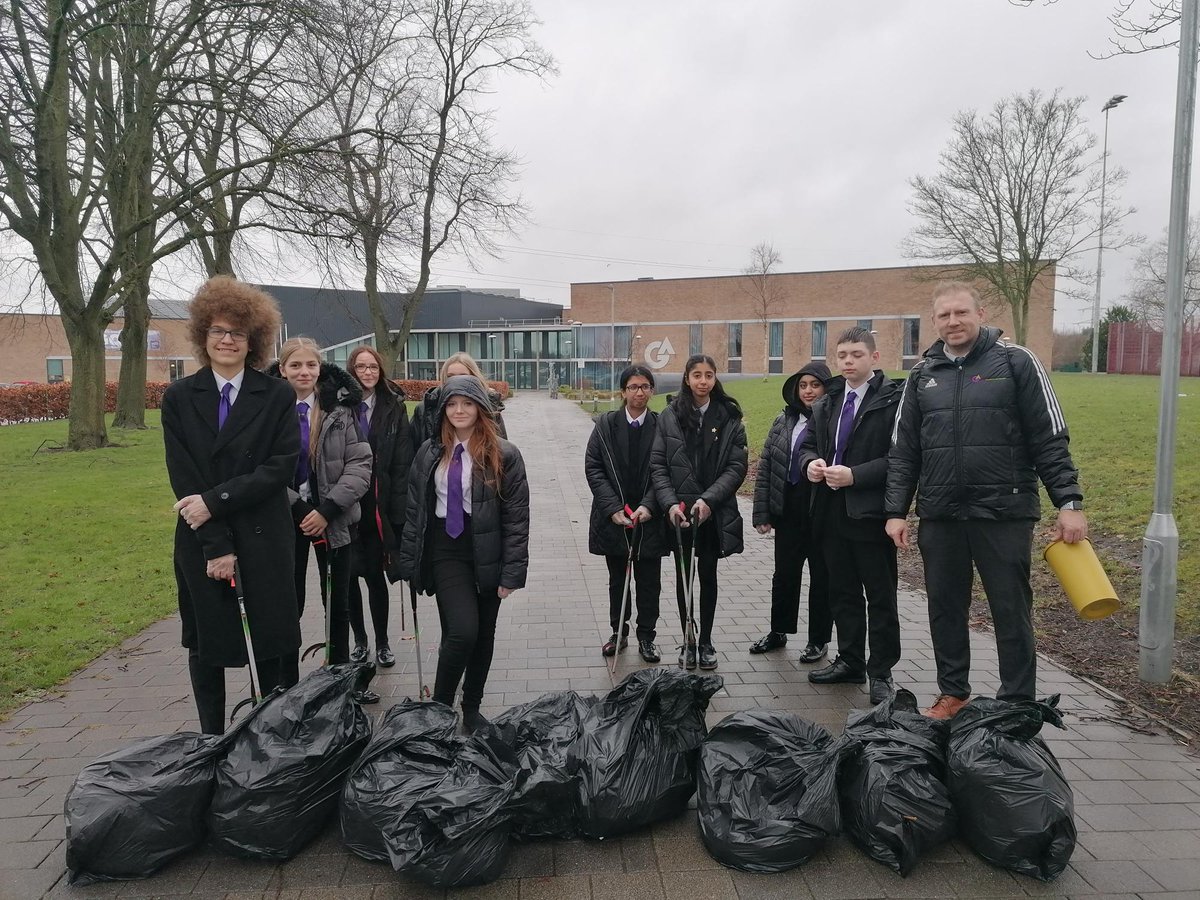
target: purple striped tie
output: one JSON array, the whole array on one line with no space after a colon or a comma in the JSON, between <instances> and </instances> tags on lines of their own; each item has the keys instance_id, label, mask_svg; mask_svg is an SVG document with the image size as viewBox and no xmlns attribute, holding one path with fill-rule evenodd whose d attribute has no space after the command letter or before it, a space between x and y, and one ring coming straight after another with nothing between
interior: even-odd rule
<instances>
[{"instance_id":1,"label":"purple striped tie","mask_svg":"<svg viewBox=\"0 0 1200 900\"><path fill-rule=\"evenodd\" d=\"M218 431L222 428L226 421L231 409L230 395L233 387L232 382L227 382L222 388L218 411Z\"/></svg>"},{"instance_id":2,"label":"purple striped tie","mask_svg":"<svg viewBox=\"0 0 1200 900\"><path fill-rule=\"evenodd\" d=\"M857 394L852 392L847 394L841 413L837 435L837 446L835 452L834 465L841 465L845 450L852 430L855 414L855 409Z\"/></svg>"},{"instance_id":3,"label":"purple striped tie","mask_svg":"<svg viewBox=\"0 0 1200 900\"><path fill-rule=\"evenodd\" d=\"M464 502L462 482L463 472L462 455L465 445L460 443L455 447L448 473L447 491L446 532L452 538L458 538L463 532L465 527L464 512Z\"/></svg>"},{"instance_id":4,"label":"purple striped tie","mask_svg":"<svg viewBox=\"0 0 1200 900\"><path fill-rule=\"evenodd\" d=\"M365 438L369 435L368 404L364 401L359 403L358 414L358 420L362 436Z\"/></svg>"},{"instance_id":5,"label":"purple striped tie","mask_svg":"<svg viewBox=\"0 0 1200 900\"><path fill-rule=\"evenodd\" d=\"M308 481L310 472L309 465L309 449L311 434L309 416L309 406L308 402L300 401L296 406L299 422L301 451L298 459L296 472L297 478L297 484L302 484Z\"/></svg>"}]
</instances>

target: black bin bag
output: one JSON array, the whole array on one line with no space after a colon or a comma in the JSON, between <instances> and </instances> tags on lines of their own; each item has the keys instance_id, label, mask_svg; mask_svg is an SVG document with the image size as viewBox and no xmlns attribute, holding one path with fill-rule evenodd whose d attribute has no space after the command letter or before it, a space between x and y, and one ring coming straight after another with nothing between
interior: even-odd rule
<instances>
[{"instance_id":1,"label":"black bin bag","mask_svg":"<svg viewBox=\"0 0 1200 900\"><path fill-rule=\"evenodd\" d=\"M826 729L792 714L765 710L750 710L732 714L711 730L700 751L698 798L700 835L711 856L723 865L749 872L772 873L794 868L808 861L841 826L837 786L839 764L852 745L844 739L835 739Z\"/></svg>"},{"instance_id":2,"label":"black bin bag","mask_svg":"<svg viewBox=\"0 0 1200 900\"><path fill-rule=\"evenodd\" d=\"M219 738L195 733L180 733L151 738L107 754L86 766L76 779L65 801L67 847L66 858L70 884L87 884L99 881L148 877L165 864L202 843L206 834L205 817L213 792Z\"/></svg>"},{"instance_id":3,"label":"black bin bag","mask_svg":"<svg viewBox=\"0 0 1200 900\"><path fill-rule=\"evenodd\" d=\"M500 876L507 862L510 840L508 804L519 776L516 754L495 729L487 728L466 739L454 737L455 712L442 704L406 702L389 709L377 730L377 735L347 783L342 799L342 831L348 848L369 859L388 859L395 870L438 888L456 888L487 883Z\"/></svg>"},{"instance_id":4,"label":"black bin bag","mask_svg":"<svg viewBox=\"0 0 1200 900\"><path fill-rule=\"evenodd\" d=\"M720 676L688 674L674 667L637 670L592 707L583 723L581 733L571 750L570 759L578 774L579 832L589 838L613 837L681 814L695 791L698 751L707 731L705 715L710 697L724 685Z\"/></svg>"},{"instance_id":5,"label":"black bin bag","mask_svg":"<svg viewBox=\"0 0 1200 900\"><path fill-rule=\"evenodd\" d=\"M957 819L946 781L946 743L949 731L948 723L920 715L913 694L901 688L893 698L870 709L850 712L844 734L857 745L841 769L839 781L844 830L869 856L906 877L913 869L921 853L944 842L955 834Z\"/></svg>"},{"instance_id":6,"label":"black bin bag","mask_svg":"<svg viewBox=\"0 0 1200 900\"><path fill-rule=\"evenodd\" d=\"M519 785L509 802L513 836L523 840L570 839L579 836L579 817L578 758L572 758L571 751L597 698L583 696L573 691L548 693L536 700L511 708L492 721L516 753L520 772Z\"/></svg>"},{"instance_id":7,"label":"black bin bag","mask_svg":"<svg viewBox=\"0 0 1200 900\"><path fill-rule=\"evenodd\" d=\"M212 844L221 850L243 858L282 860L290 859L323 830L336 808L348 773L371 738L371 722L352 695L366 686L374 674L374 665L345 665L318 668L285 692L275 693L263 701L240 727L217 766L216 785L208 818Z\"/></svg>"},{"instance_id":8,"label":"black bin bag","mask_svg":"<svg viewBox=\"0 0 1200 900\"><path fill-rule=\"evenodd\" d=\"M1046 881L1054 880L1066 867L1075 848L1076 834L1072 791L1048 745L1037 735L1045 722L1063 728L1058 694L1045 700L1008 702L989 698L975 698L952 719L948 754L949 784L964 836L977 854L990 863Z\"/></svg>"}]
</instances>

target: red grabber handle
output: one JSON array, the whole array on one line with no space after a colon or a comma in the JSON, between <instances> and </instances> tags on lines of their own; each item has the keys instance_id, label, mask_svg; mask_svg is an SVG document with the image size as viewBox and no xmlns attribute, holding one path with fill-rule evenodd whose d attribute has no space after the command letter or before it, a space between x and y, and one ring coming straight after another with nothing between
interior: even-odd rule
<instances>
[{"instance_id":1,"label":"red grabber handle","mask_svg":"<svg viewBox=\"0 0 1200 900\"><path fill-rule=\"evenodd\" d=\"M633 520L634 512L628 503L624 508L624 512L631 521L630 525L624 526L627 528L633 528L636 524Z\"/></svg>"}]
</instances>

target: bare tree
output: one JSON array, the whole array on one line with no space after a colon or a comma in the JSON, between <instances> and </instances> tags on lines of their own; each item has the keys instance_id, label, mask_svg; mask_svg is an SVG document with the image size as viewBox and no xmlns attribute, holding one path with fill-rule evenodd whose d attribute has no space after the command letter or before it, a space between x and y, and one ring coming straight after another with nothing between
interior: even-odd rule
<instances>
[{"instance_id":1,"label":"bare tree","mask_svg":"<svg viewBox=\"0 0 1200 900\"><path fill-rule=\"evenodd\" d=\"M1140 319L1162 328L1166 304L1167 260L1167 237L1165 233L1159 240L1141 250L1133 268L1124 302L1136 311ZM1183 321L1194 326L1200 322L1200 218L1192 218L1189 223L1186 263L1183 288Z\"/></svg>"},{"instance_id":2,"label":"bare tree","mask_svg":"<svg viewBox=\"0 0 1200 900\"><path fill-rule=\"evenodd\" d=\"M1181 17L1180 0L1116 0L1107 18L1113 29L1113 34L1109 39L1110 48L1102 52L1088 52L1093 58L1102 59L1120 55L1136 54L1178 46L1178 27ZM1058 0L1009 0L1010 4L1023 7L1031 6L1036 2L1042 5L1050 5Z\"/></svg>"},{"instance_id":3,"label":"bare tree","mask_svg":"<svg viewBox=\"0 0 1200 900\"><path fill-rule=\"evenodd\" d=\"M763 381L768 378L770 357L769 334L771 320L779 314L783 304L783 290L777 279L773 277L776 268L782 260L781 254L775 249L772 243L763 241L751 249L751 262L742 271L744 278L739 281L739 286L749 297L753 315L762 326L763 338Z\"/></svg>"},{"instance_id":4,"label":"bare tree","mask_svg":"<svg viewBox=\"0 0 1200 900\"><path fill-rule=\"evenodd\" d=\"M999 100L985 116L972 110L958 113L952 121L952 137L940 156L940 171L933 177L917 176L910 181L914 194L909 208L919 222L903 244L907 256L943 264L936 275L983 283L987 299L1001 303L1011 314L1017 343L1025 342L1030 295L1039 277L1051 271L1085 282L1091 274L1075 261L1082 252L1095 248L1098 235L1103 229L1107 249L1122 247L1138 239L1121 233L1119 226L1133 209L1121 206L1114 190L1125 181L1125 171L1109 167L1103 226L1100 219L1101 170L1096 137L1087 130L1079 111L1085 98L1062 98L1057 90L1048 96L1036 90Z\"/></svg>"}]
</instances>

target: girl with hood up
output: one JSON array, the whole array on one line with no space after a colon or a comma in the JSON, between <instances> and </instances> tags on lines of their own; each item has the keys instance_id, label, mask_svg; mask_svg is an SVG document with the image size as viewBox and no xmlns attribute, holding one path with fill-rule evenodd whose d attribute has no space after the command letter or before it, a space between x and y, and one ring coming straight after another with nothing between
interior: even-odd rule
<instances>
[{"instance_id":1,"label":"girl with hood up","mask_svg":"<svg viewBox=\"0 0 1200 900\"><path fill-rule=\"evenodd\" d=\"M829 603L827 570L814 529L811 513L811 484L800 468L800 450L815 400L824 395L832 373L824 362L812 361L786 380L782 390L785 406L773 424L765 442L756 476L753 509L753 526L763 536L775 528L774 567L771 595L771 631L749 647L752 654L760 654L786 646L788 634L797 633L802 571L806 559L809 565L808 640L799 661L814 664L826 655L832 632L832 614Z\"/></svg>"},{"instance_id":2,"label":"girl with hood up","mask_svg":"<svg viewBox=\"0 0 1200 900\"><path fill-rule=\"evenodd\" d=\"M356 380L341 368L321 361L319 347L311 338L297 337L285 341L273 373L285 378L294 390L301 451L292 485L288 494L297 528L294 576L299 610L303 615L309 546L315 543L323 596L327 572L332 583L331 595L321 599L330 605L330 662L336 665L350 660L348 598L352 567L352 542L360 516L359 501L371 485L371 446L360 433L355 416L363 394ZM366 690L359 698L361 702L378 702L378 695ZM298 659L294 657L292 677L298 681Z\"/></svg>"},{"instance_id":3,"label":"girl with hood up","mask_svg":"<svg viewBox=\"0 0 1200 900\"><path fill-rule=\"evenodd\" d=\"M421 445L410 470L408 502L399 556L398 575L410 581L416 592L436 595L442 633L433 700L452 707L461 680L464 730L470 734L488 722L479 711L493 653L500 602L525 584L528 565L529 493L523 460L517 447L500 437L484 383L474 376L455 375L441 385L432 436Z\"/></svg>"}]
</instances>

